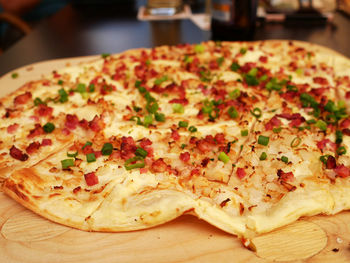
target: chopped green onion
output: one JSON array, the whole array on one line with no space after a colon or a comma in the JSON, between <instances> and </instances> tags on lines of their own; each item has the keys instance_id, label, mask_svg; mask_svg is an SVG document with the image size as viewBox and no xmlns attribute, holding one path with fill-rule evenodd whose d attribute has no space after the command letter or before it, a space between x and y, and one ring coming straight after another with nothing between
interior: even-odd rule
<instances>
[{"instance_id":1,"label":"chopped green onion","mask_svg":"<svg viewBox=\"0 0 350 263\"><path fill-rule=\"evenodd\" d=\"M191 126L187 129L192 133L193 133L197 131L197 128L195 126Z\"/></svg>"},{"instance_id":2,"label":"chopped green onion","mask_svg":"<svg viewBox=\"0 0 350 263\"><path fill-rule=\"evenodd\" d=\"M273 128L273 132L276 133L277 133L281 132L282 128L283 127L276 127L278 128Z\"/></svg>"},{"instance_id":3,"label":"chopped green onion","mask_svg":"<svg viewBox=\"0 0 350 263\"><path fill-rule=\"evenodd\" d=\"M11 77L14 79L15 79L20 75L17 73L12 73Z\"/></svg>"},{"instance_id":4,"label":"chopped green onion","mask_svg":"<svg viewBox=\"0 0 350 263\"><path fill-rule=\"evenodd\" d=\"M280 91L283 87L280 82L277 81L277 78L271 78L271 79L265 86L265 88L269 91L273 90L278 91Z\"/></svg>"},{"instance_id":5,"label":"chopped green onion","mask_svg":"<svg viewBox=\"0 0 350 263\"><path fill-rule=\"evenodd\" d=\"M224 57L220 57L216 59L216 61L219 67L221 66L224 61Z\"/></svg>"},{"instance_id":6,"label":"chopped green onion","mask_svg":"<svg viewBox=\"0 0 350 263\"><path fill-rule=\"evenodd\" d=\"M86 158L87 162L92 163L90 162L95 162L96 161L96 157L94 153L88 153L90 154L86 154Z\"/></svg>"},{"instance_id":7,"label":"chopped green onion","mask_svg":"<svg viewBox=\"0 0 350 263\"><path fill-rule=\"evenodd\" d=\"M157 111L159 107L158 103L155 101L151 101L153 102L147 103L146 108L149 113L154 114L156 111L157 113Z\"/></svg>"},{"instance_id":8,"label":"chopped green onion","mask_svg":"<svg viewBox=\"0 0 350 263\"><path fill-rule=\"evenodd\" d=\"M230 158L227 156L225 152L220 152L218 156L218 159L224 163L227 164L225 163L229 162Z\"/></svg>"},{"instance_id":9,"label":"chopped green onion","mask_svg":"<svg viewBox=\"0 0 350 263\"><path fill-rule=\"evenodd\" d=\"M136 80L135 83L135 87L137 88L141 87L142 82L140 80Z\"/></svg>"},{"instance_id":10,"label":"chopped green onion","mask_svg":"<svg viewBox=\"0 0 350 263\"><path fill-rule=\"evenodd\" d=\"M62 169L66 169L72 166L74 166L74 159L63 159L65 160L61 160Z\"/></svg>"},{"instance_id":11,"label":"chopped green onion","mask_svg":"<svg viewBox=\"0 0 350 263\"><path fill-rule=\"evenodd\" d=\"M147 67L148 66L151 64L151 60L147 59L145 63L146 63Z\"/></svg>"},{"instance_id":12,"label":"chopped green onion","mask_svg":"<svg viewBox=\"0 0 350 263\"><path fill-rule=\"evenodd\" d=\"M156 121L161 122L165 122L165 118L166 119L164 114L162 113L160 113L156 112L154 116L155 116Z\"/></svg>"},{"instance_id":13,"label":"chopped green onion","mask_svg":"<svg viewBox=\"0 0 350 263\"><path fill-rule=\"evenodd\" d=\"M68 101L68 93L62 88L58 91L60 98L59 96L59 100L62 104L63 103Z\"/></svg>"},{"instance_id":14,"label":"chopped green onion","mask_svg":"<svg viewBox=\"0 0 350 263\"><path fill-rule=\"evenodd\" d=\"M268 78L269 77L265 74L261 77L260 77L259 81L266 81Z\"/></svg>"},{"instance_id":15,"label":"chopped green onion","mask_svg":"<svg viewBox=\"0 0 350 263\"><path fill-rule=\"evenodd\" d=\"M63 80L59 79L61 80L58 80L57 84L59 85L63 85L64 81L63 83Z\"/></svg>"},{"instance_id":16,"label":"chopped green onion","mask_svg":"<svg viewBox=\"0 0 350 263\"><path fill-rule=\"evenodd\" d=\"M141 121L140 117L136 116L134 116L130 118L131 121L135 121L136 119L136 124L139 125L143 125L142 121Z\"/></svg>"},{"instance_id":17,"label":"chopped green onion","mask_svg":"<svg viewBox=\"0 0 350 263\"><path fill-rule=\"evenodd\" d=\"M297 69L296 69L295 73L299 75L302 75L304 73L303 69L299 68Z\"/></svg>"},{"instance_id":18,"label":"chopped green onion","mask_svg":"<svg viewBox=\"0 0 350 263\"><path fill-rule=\"evenodd\" d=\"M306 123L309 124L315 124L316 122L316 120L314 119L309 119L311 120L307 120Z\"/></svg>"},{"instance_id":19,"label":"chopped green onion","mask_svg":"<svg viewBox=\"0 0 350 263\"><path fill-rule=\"evenodd\" d=\"M344 146L340 146L342 147L337 148L336 153L339 155L347 154L345 153L347 152L345 147Z\"/></svg>"},{"instance_id":20,"label":"chopped green onion","mask_svg":"<svg viewBox=\"0 0 350 263\"><path fill-rule=\"evenodd\" d=\"M238 117L238 113L234 106L231 106L230 108L229 106L228 113L230 117L230 118L234 119Z\"/></svg>"},{"instance_id":21,"label":"chopped green onion","mask_svg":"<svg viewBox=\"0 0 350 263\"><path fill-rule=\"evenodd\" d=\"M188 145L184 144L181 144L180 148L181 147L183 149Z\"/></svg>"},{"instance_id":22,"label":"chopped green onion","mask_svg":"<svg viewBox=\"0 0 350 263\"><path fill-rule=\"evenodd\" d=\"M240 66L237 62L233 62L230 67L231 70L236 72L236 70L237 72L239 68L240 70Z\"/></svg>"},{"instance_id":23,"label":"chopped green onion","mask_svg":"<svg viewBox=\"0 0 350 263\"><path fill-rule=\"evenodd\" d=\"M257 75L258 71L258 69L257 68L254 68L250 69L250 70L247 74L251 76L255 76L254 77Z\"/></svg>"},{"instance_id":24,"label":"chopped green onion","mask_svg":"<svg viewBox=\"0 0 350 263\"><path fill-rule=\"evenodd\" d=\"M146 115L144 118L143 126L148 127L150 126L148 125L151 125L153 121L153 119L152 115Z\"/></svg>"},{"instance_id":25,"label":"chopped green onion","mask_svg":"<svg viewBox=\"0 0 350 263\"><path fill-rule=\"evenodd\" d=\"M137 106L133 106L133 110L136 112L138 112L142 110L142 108Z\"/></svg>"},{"instance_id":26,"label":"chopped green onion","mask_svg":"<svg viewBox=\"0 0 350 263\"><path fill-rule=\"evenodd\" d=\"M192 63L193 59L193 57L189 57L188 55L185 55L184 60L185 64Z\"/></svg>"},{"instance_id":27,"label":"chopped green onion","mask_svg":"<svg viewBox=\"0 0 350 263\"><path fill-rule=\"evenodd\" d=\"M267 156L266 152L262 152L259 158L261 160L266 160Z\"/></svg>"},{"instance_id":28,"label":"chopped green onion","mask_svg":"<svg viewBox=\"0 0 350 263\"><path fill-rule=\"evenodd\" d=\"M196 53L203 53L205 50L204 46L200 44L196 44L198 45L195 45L194 49Z\"/></svg>"},{"instance_id":29,"label":"chopped green onion","mask_svg":"<svg viewBox=\"0 0 350 263\"><path fill-rule=\"evenodd\" d=\"M238 99L236 98L240 97L241 92L240 91L239 89L236 89L231 92L229 94L230 99Z\"/></svg>"},{"instance_id":30,"label":"chopped green onion","mask_svg":"<svg viewBox=\"0 0 350 263\"><path fill-rule=\"evenodd\" d=\"M45 133L50 133L55 129L55 125L53 123L50 122L46 123L43 127L43 129Z\"/></svg>"},{"instance_id":31,"label":"chopped green onion","mask_svg":"<svg viewBox=\"0 0 350 263\"><path fill-rule=\"evenodd\" d=\"M88 92L94 92L95 90L95 85L94 84L90 84L88 88Z\"/></svg>"},{"instance_id":32,"label":"chopped green onion","mask_svg":"<svg viewBox=\"0 0 350 263\"><path fill-rule=\"evenodd\" d=\"M92 142L88 141L87 141L82 148L83 151L87 146L91 146L92 144Z\"/></svg>"},{"instance_id":33,"label":"chopped green onion","mask_svg":"<svg viewBox=\"0 0 350 263\"><path fill-rule=\"evenodd\" d=\"M251 111L250 111L253 116L257 118L260 118L262 116L262 112L260 108L255 108Z\"/></svg>"},{"instance_id":34,"label":"chopped green onion","mask_svg":"<svg viewBox=\"0 0 350 263\"><path fill-rule=\"evenodd\" d=\"M174 113L180 113L180 114L184 113L184 107L183 105L178 103L174 103L173 105L172 103L172 108Z\"/></svg>"},{"instance_id":35,"label":"chopped green onion","mask_svg":"<svg viewBox=\"0 0 350 263\"><path fill-rule=\"evenodd\" d=\"M168 80L168 76L164 75L164 76L160 78L155 80L154 84L157 85L159 85L164 82Z\"/></svg>"},{"instance_id":36,"label":"chopped green onion","mask_svg":"<svg viewBox=\"0 0 350 263\"><path fill-rule=\"evenodd\" d=\"M139 156L136 156L131 158L127 160L126 159L124 166L126 170L131 170L137 168L141 168L145 167L145 162L143 157ZM137 162L137 161L141 161L142 162Z\"/></svg>"},{"instance_id":37,"label":"chopped green onion","mask_svg":"<svg viewBox=\"0 0 350 263\"><path fill-rule=\"evenodd\" d=\"M246 128L245 130L241 130L241 136L248 136L248 131Z\"/></svg>"},{"instance_id":38,"label":"chopped green onion","mask_svg":"<svg viewBox=\"0 0 350 263\"><path fill-rule=\"evenodd\" d=\"M293 148L299 146L299 145L301 142L301 138L300 137L296 137L292 140L291 144L291 148L292 146Z\"/></svg>"},{"instance_id":39,"label":"chopped green onion","mask_svg":"<svg viewBox=\"0 0 350 263\"><path fill-rule=\"evenodd\" d=\"M138 147L135 152L136 157L137 156L140 156L144 158L148 155L148 152L142 148L140 147Z\"/></svg>"},{"instance_id":40,"label":"chopped green onion","mask_svg":"<svg viewBox=\"0 0 350 263\"><path fill-rule=\"evenodd\" d=\"M71 152L67 152L67 157L74 157L74 158L78 155L78 151L72 153Z\"/></svg>"},{"instance_id":41,"label":"chopped green onion","mask_svg":"<svg viewBox=\"0 0 350 263\"><path fill-rule=\"evenodd\" d=\"M298 92L298 88L294 85L292 85L288 84L286 87L288 91L297 92Z\"/></svg>"},{"instance_id":42,"label":"chopped green onion","mask_svg":"<svg viewBox=\"0 0 350 263\"><path fill-rule=\"evenodd\" d=\"M37 97L37 98L34 99L34 105L37 106L40 104L45 104L43 105L47 104L41 100L41 99Z\"/></svg>"},{"instance_id":43,"label":"chopped green onion","mask_svg":"<svg viewBox=\"0 0 350 263\"><path fill-rule=\"evenodd\" d=\"M328 157L331 155L323 155L321 156L320 156L319 160L320 158L320 160L323 164L327 164Z\"/></svg>"},{"instance_id":44,"label":"chopped green onion","mask_svg":"<svg viewBox=\"0 0 350 263\"><path fill-rule=\"evenodd\" d=\"M262 145L267 146L269 142L269 137L263 136L264 135L259 135L258 140L258 144Z\"/></svg>"},{"instance_id":45,"label":"chopped green onion","mask_svg":"<svg viewBox=\"0 0 350 263\"><path fill-rule=\"evenodd\" d=\"M336 132L336 143L338 144L342 143L343 139L343 135L342 131L338 130Z\"/></svg>"},{"instance_id":46,"label":"chopped green onion","mask_svg":"<svg viewBox=\"0 0 350 263\"><path fill-rule=\"evenodd\" d=\"M186 121L179 121L178 126L180 127L184 127L184 128L188 127L188 124L190 124Z\"/></svg>"},{"instance_id":47,"label":"chopped green onion","mask_svg":"<svg viewBox=\"0 0 350 263\"><path fill-rule=\"evenodd\" d=\"M108 53L103 53L102 52L101 57L105 59L106 58L110 56L110 54Z\"/></svg>"},{"instance_id":48,"label":"chopped green onion","mask_svg":"<svg viewBox=\"0 0 350 263\"><path fill-rule=\"evenodd\" d=\"M243 55L246 54L247 50L247 49L248 48L241 48L239 52L241 52L239 53Z\"/></svg>"},{"instance_id":49,"label":"chopped green onion","mask_svg":"<svg viewBox=\"0 0 350 263\"><path fill-rule=\"evenodd\" d=\"M316 127L323 131L326 131L327 129L327 123L321 120L318 120L315 124Z\"/></svg>"},{"instance_id":50,"label":"chopped green onion","mask_svg":"<svg viewBox=\"0 0 350 263\"><path fill-rule=\"evenodd\" d=\"M104 155L108 156L112 154L113 149L113 145L110 143L105 143L102 148L101 151L102 155Z\"/></svg>"},{"instance_id":51,"label":"chopped green onion","mask_svg":"<svg viewBox=\"0 0 350 263\"><path fill-rule=\"evenodd\" d=\"M82 83L79 83L77 86L76 91L80 93L85 93L86 91L86 85Z\"/></svg>"},{"instance_id":52,"label":"chopped green onion","mask_svg":"<svg viewBox=\"0 0 350 263\"><path fill-rule=\"evenodd\" d=\"M284 156L282 156L281 159L282 162L287 163L288 163L289 160L288 157Z\"/></svg>"}]
</instances>

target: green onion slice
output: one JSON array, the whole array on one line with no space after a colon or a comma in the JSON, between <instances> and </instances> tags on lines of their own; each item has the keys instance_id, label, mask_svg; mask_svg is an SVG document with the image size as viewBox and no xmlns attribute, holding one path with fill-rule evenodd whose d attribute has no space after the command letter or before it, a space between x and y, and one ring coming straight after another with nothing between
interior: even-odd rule
<instances>
[{"instance_id":1,"label":"green onion slice","mask_svg":"<svg viewBox=\"0 0 350 263\"><path fill-rule=\"evenodd\" d=\"M136 156L131 158L127 160L126 159L124 166L126 170L131 170L137 168L141 168L145 167L145 163L144 158L143 158L140 156ZM138 162L139 161L141 162Z\"/></svg>"},{"instance_id":2,"label":"green onion slice","mask_svg":"<svg viewBox=\"0 0 350 263\"><path fill-rule=\"evenodd\" d=\"M269 137L263 136L264 135L259 135L258 140L258 144L262 145L267 146L269 142Z\"/></svg>"},{"instance_id":3,"label":"green onion slice","mask_svg":"<svg viewBox=\"0 0 350 263\"><path fill-rule=\"evenodd\" d=\"M229 163L230 158L227 156L225 152L220 152L218 158L219 160L226 164L228 161Z\"/></svg>"},{"instance_id":4,"label":"green onion slice","mask_svg":"<svg viewBox=\"0 0 350 263\"><path fill-rule=\"evenodd\" d=\"M235 107L233 106L231 106L230 108L229 106L228 113L230 117L230 118L234 119L238 117L239 114L238 113Z\"/></svg>"},{"instance_id":5,"label":"green onion slice","mask_svg":"<svg viewBox=\"0 0 350 263\"><path fill-rule=\"evenodd\" d=\"M173 105L172 103L172 108L174 113L180 113L180 114L184 113L184 107L183 105L178 103L174 103Z\"/></svg>"},{"instance_id":6,"label":"green onion slice","mask_svg":"<svg viewBox=\"0 0 350 263\"><path fill-rule=\"evenodd\" d=\"M248 131L246 128L245 130L241 130L241 136L248 136Z\"/></svg>"},{"instance_id":7,"label":"green onion slice","mask_svg":"<svg viewBox=\"0 0 350 263\"><path fill-rule=\"evenodd\" d=\"M165 122L165 118L166 119L164 114L163 113L159 113L157 112L154 114L156 121L161 122Z\"/></svg>"},{"instance_id":8,"label":"green onion slice","mask_svg":"<svg viewBox=\"0 0 350 263\"><path fill-rule=\"evenodd\" d=\"M292 140L291 144L291 148L292 146L293 148L299 146L299 145L301 142L301 138L300 137L296 137Z\"/></svg>"},{"instance_id":9,"label":"green onion slice","mask_svg":"<svg viewBox=\"0 0 350 263\"><path fill-rule=\"evenodd\" d=\"M288 157L284 156L282 156L281 159L282 162L287 163L288 163L289 160Z\"/></svg>"},{"instance_id":10,"label":"green onion slice","mask_svg":"<svg viewBox=\"0 0 350 263\"><path fill-rule=\"evenodd\" d=\"M197 131L197 128L195 126L191 126L187 129L192 133L193 133Z\"/></svg>"},{"instance_id":11,"label":"green onion slice","mask_svg":"<svg viewBox=\"0 0 350 263\"><path fill-rule=\"evenodd\" d=\"M106 155L107 156L111 155L111 154L113 150L113 145L110 143L105 143L102 148L101 151L102 155Z\"/></svg>"},{"instance_id":12,"label":"green onion slice","mask_svg":"<svg viewBox=\"0 0 350 263\"><path fill-rule=\"evenodd\" d=\"M67 152L67 157L74 157L74 158L78 155L78 151L74 152Z\"/></svg>"},{"instance_id":13,"label":"green onion slice","mask_svg":"<svg viewBox=\"0 0 350 263\"><path fill-rule=\"evenodd\" d=\"M53 123L50 122L46 123L43 127L43 129L45 133L50 133L55 129L55 125Z\"/></svg>"},{"instance_id":14,"label":"green onion slice","mask_svg":"<svg viewBox=\"0 0 350 263\"><path fill-rule=\"evenodd\" d=\"M94 153L88 153L90 154L86 154L86 158L87 162L91 163L89 162L95 162L96 161L96 157Z\"/></svg>"},{"instance_id":15,"label":"green onion slice","mask_svg":"<svg viewBox=\"0 0 350 263\"><path fill-rule=\"evenodd\" d=\"M136 157L137 156L140 156L144 158L148 155L148 152L142 148L140 147L138 147L135 152Z\"/></svg>"},{"instance_id":16,"label":"green onion slice","mask_svg":"<svg viewBox=\"0 0 350 263\"><path fill-rule=\"evenodd\" d=\"M250 111L253 116L257 118L260 118L262 116L262 112L261 109L256 107L257 108L255 108L251 111Z\"/></svg>"},{"instance_id":17,"label":"green onion slice","mask_svg":"<svg viewBox=\"0 0 350 263\"><path fill-rule=\"evenodd\" d=\"M187 128L189 124L187 121L179 121L178 126L181 127Z\"/></svg>"},{"instance_id":18,"label":"green onion slice","mask_svg":"<svg viewBox=\"0 0 350 263\"><path fill-rule=\"evenodd\" d=\"M83 151L87 146L91 146L92 144L92 142L88 141L87 141L82 148Z\"/></svg>"},{"instance_id":19,"label":"green onion slice","mask_svg":"<svg viewBox=\"0 0 350 263\"><path fill-rule=\"evenodd\" d=\"M337 149L336 151L338 155L342 155L347 153L345 152L347 152L345 147L343 146L342 146L338 148Z\"/></svg>"},{"instance_id":20,"label":"green onion slice","mask_svg":"<svg viewBox=\"0 0 350 263\"><path fill-rule=\"evenodd\" d=\"M267 156L266 152L262 152L259 158L261 160L266 160Z\"/></svg>"},{"instance_id":21,"label":"green onion slice","mask_svg":"<svg viewBox=\"0 0 350 263\"><path fill-rule=\"evenodd\" d=\"M62 169L66 169L72 166L74 166L74 159L63 159L65 160L61 160Z\"/></svg>"}]
</instances>

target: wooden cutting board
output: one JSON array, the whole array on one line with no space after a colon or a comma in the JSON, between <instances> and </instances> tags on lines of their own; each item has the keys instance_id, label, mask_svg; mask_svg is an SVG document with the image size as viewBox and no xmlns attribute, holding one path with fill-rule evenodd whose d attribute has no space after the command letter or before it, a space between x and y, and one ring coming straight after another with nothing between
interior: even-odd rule
<instances>
[{"instance_id":1,"label":"wooden cutting board","mask_svg":"<svg viewBox=\"0 0 350 263\"><path fill-rule=\"evenodd\" d=\"M216 228L203 221L191 216L183 216L169 223L147 230L119 233L98 233L81 231L53 223L39 216L24 208L0 192L0 262L32 263L47 262L65 262L69 263L82 262L172 262L275 262L350 262L350 212L344 212L334 216L319 216L301 219L293 224L252 240L252 251L244 247L239 239ZM27 81L37 79L53 70L67 65L90 60L95 57L78 58L57 60L38 63L21 68L7 74L0 78L0 97L14 90ZM11 78L14 72L18 74L18 78Z\"/></svg>"}]
</instances>

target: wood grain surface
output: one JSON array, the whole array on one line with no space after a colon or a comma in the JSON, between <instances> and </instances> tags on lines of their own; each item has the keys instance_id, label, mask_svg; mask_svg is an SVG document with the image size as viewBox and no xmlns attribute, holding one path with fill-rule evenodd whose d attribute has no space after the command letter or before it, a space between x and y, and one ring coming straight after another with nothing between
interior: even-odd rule
<instances>
[{"instance_id":1,"label":"wood grain surface","mask_svg":"<svg viewBox=\"0 0 350 263\"><path fill-rule=\"evenodd\" d=\"M0 262L33 263L48 262L52 263L99 262L232 262L304 262L316 263L325 262L350 262L350 212L343 212L334 216L318 216L310 218L303 218L293 224L264 235L254 238L250 246L251 250L244 247L239 239L216 228L192 216L183 216L169 223L147 230L122 233L102 233L86 232L53 223L36 215L15 202L0 191ZM90 60L92 57L49 61L27 66L14 71L20 76L15 79L11 78L11 72L0 79L0 88L0 96L8 93L27 81L38 78L42 75L67 64L74 64L80 61Z\"/></svg>"}]
</instances>

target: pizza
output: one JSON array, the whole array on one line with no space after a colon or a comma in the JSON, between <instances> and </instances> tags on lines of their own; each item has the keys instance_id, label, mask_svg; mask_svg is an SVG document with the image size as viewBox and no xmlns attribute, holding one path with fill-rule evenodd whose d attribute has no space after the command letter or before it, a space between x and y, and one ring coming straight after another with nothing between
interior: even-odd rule
<instances>
[{"instance_id":1,"label":"pizza","mask_svg":"<svg viewBox=\"0 0 350 263\"><path fill-rule=\"evenodd\" d=\"M83 230L113 232L143 229L162 224L185 214L192 214L229 233L236 235L246 241L258 234L264 233L293 222L301 217L322 214L331 215L350 208L350 120L349 116L350 80L350 60L331 50L314 44L296 41L269 40L254 42L209 42L131 50L112 55L106 54L91 62L57 70L39 80L33 80L1 99L0 114L0 180L2 191L21 204L36 213L55 222Z\"/></svg>"}]
</instances>

